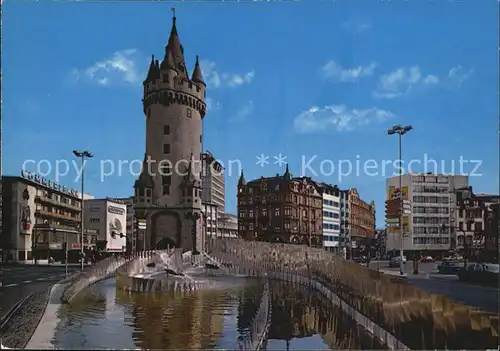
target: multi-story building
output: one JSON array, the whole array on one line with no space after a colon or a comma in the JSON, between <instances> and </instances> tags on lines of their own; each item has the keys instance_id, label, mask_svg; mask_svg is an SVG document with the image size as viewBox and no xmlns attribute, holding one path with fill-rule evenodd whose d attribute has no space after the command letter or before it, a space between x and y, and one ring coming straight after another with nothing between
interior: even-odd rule
<instances>
[{"instance_id":1,"label":"multi-story building","mask_svg":"<svg viewBox=\"0 0 500 351\"><path fill-rule=\"evenodd\" d=\"M324 183L320 183L317 185L322 196L323 206L323 222L322 226L323 230L323 247L328 251L338 253L340 252L340 220L341 222L340 213L340 189L336 186L332 186Z\"/></svg>"},{"instance_id":2,"label":"multi-story building","mask_svg":"<svg viewBox=\"0 0 500 351\"><path fill-rule=\"evenodd\" d=\"M317 184L308 177L293 178L287 167L285 172L281 177L278 173L275 177L261 178L246 182L242 172L238 184L238 222L240 235L248 240L253 240L310 245L321 248L323 242L322 221L322 197L318 190Z\"/></svg>"},{"instance_id":3,"label":"multi-story building","mask_svg":"<svg viewBox=\"0 0 500 351\"><path fill-rule=\"evenodd\" d=\"M121 253L126 251L127 245L126 232L127 220L127 205L121 201L117 202L110 199L93 199L84 201L84 228L90 229L96 231L98 235L96 246L100 250L111 253Z\"/></svg>"},{"instance_id":4,"label":"multi-story building","mask_svg":"<svg viewBox=\"0 0 500 351\"><path fill-rule=\"evenodd\" d=\"M348 224L350 240L352 249L357 249L361 250L368 245L370 241L375 235L375 229L376 225L375 220L375 205L372 200L369 204L361 199L358 192L354 187L348 191L349 217L349 224Z\"/></svg>"},{"instance_id":5,"label":"multi-story building","mask_svg":"<svg viewBox=\"0 0 500 351\"><path fill-rule=\"evenodd\" d=\"M217 235L218 225L219 211L219 207L217 204L203 201L203 221L204 233L206 238L215 238Z\"/></svg>"},{"instance_id":6,"label":"multi-story building","mask_svg":"<svg viewBox=\"0 0 500 351\"><path fill-rule=\"evenodd\" d=\"M349 220L350 216L349 205L349 190L341 190L339 196L340 194L340 235L339 240L340 250L343 257L346 258L347 254L350 250L352 244L350 239L349 228Z\"/></svg>"},{"instance_id":7,"label":"multi-story building","mask_svg":"<svg viewBox=\"0 0 500 351\"><path fill-rule=\"evenodd\" d=\"M402 239L399 226L400 218L388 218L386 213L387 233L386 250L394 252L399 251L402 246L405 252L411 253L435 255L452 249L451 239L454 235L456 202L455 189L468 188L468 177L460 175L445 175L426 173L428 174L406 174L402 176L402 189L399 191L399 176L386 179L387 201L403 198L409 208L403 216L403 235Z\"/></svg>"},{"instance_id":8,"label":"multi-story building","mask_svg":"<svg viewBox=\"0 0 500 351\"><path fill-rule=\"evenodd\" d=\"M222 238L230 238L232 239L239 238L238 231L238 216L228 213L220 213L217 222L218 227L217 228L217 237Z\"/></svg>"},{"instance_id":9,"label":"multi-story building","mask_svg":"<svg viewBox=\"0 0 500 351\"><path fill-rule=\"evenodd\" d=\"M127 252L133 252L137 250L137 220L135 216L134 205L134 201L133 197L129 197L125 198L106 198L109 200L117 203L126 205L126 240Z\"/></svg>"},{"instance_id":10,"label":"multi-story building","mask_svg":"<svg viewBox=\"0 0 500 351\"><path fill-rule=\"evenodd\" d=\"M212 153L207 151L202 154L202 201L208 203L215 203L218 207L218 212L224 212L225 208L225 186L224 169L220 162L216 160Z\"/></svg>"},{"instance_id":11,"label":"multi-story building","mask_svg":"<svg viewBox=\"0 0 500 351\"><path fill-rule=\"evenodd\" d=\"M143 243L148 248L180 247L185 250L201 251L203 244L202 233L203 229L202 186L200 177L201 167L202 120L206 113L206 85L203 79L201 69L197 57L192 74L188 74L183 48L181 44L174 15L170 36L165 49L165 55L161 63L152 57L147 76L143 84L143 110L145 115L146 145L142 172L135 184L135 211L137 218L145 222L145 236Z\"/></svg>"},{"instance_id":12,"label":"multi-story building","mask_svg":"<svg viewBox=\"0 0 500 351\"><path fill-rule=\"evenodd\" d=\"M52 256L56 261L64 258L64 243L68 243L68 248L79 248L81 239L81 194L77 191L64 186L33 173L22 170L20 177L12 176L2 176L3 229L2 243L2 251L6 260L13 261L22 261L36 259L47 259ZM95 247L97 237L92 231L85 231L84 236L84 246L88 248ZM93 197L89 195L84 195L85 200Z\"/></svg>"},{"instance_id":13,"label":"multi-story building","mask_svg":"<svg viewBox=\"0 0 500 351\"><path fill-rule=\"evenodd\" d=\"M458 189L456 192L457 205L456 218L456 227L454 233L452 233L452 248L460 252L467 251L467 254L477 255L486 260L495 260L498 255L498 246L494 244L498 241L498 222L495 221L495 208L500 202L500 196L481 193L474 194L471 187L463 189Z\"/></svg>"}]
</instances>

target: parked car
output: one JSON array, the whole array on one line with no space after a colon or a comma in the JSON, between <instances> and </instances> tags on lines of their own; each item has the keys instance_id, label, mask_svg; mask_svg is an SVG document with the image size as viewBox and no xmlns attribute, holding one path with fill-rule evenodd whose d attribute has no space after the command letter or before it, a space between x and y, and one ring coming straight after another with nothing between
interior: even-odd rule
<instances>
[{"instance_id":1,"label":"parked car","mask_svg":"<svg viewBox=\"0 0 500 351\"><path fill-rule=\"evenodd\" d=\"M465 268L460 269L458 273L459 280L461 281L491 286L498 286L499 280L499 264L491 264L475 263L470 265Z\"/></svg>"},{"instance_id":2,"label":"parked car","mask_svg":"<svg viewBox=\"0 0 500 351\"><path fill-rule=\"evenodd\" d=\"M436 268L438 268L438 272L441 274L457 274L462 268L463 270L463 263L459 262L448 261L444 261Z\"/></svg>"},{"instance_id":3,"label":"parked car","mask_svg":"<svg viewBox=\"0 0 500 351\"><path fill-rule=\"evenodd\" d=\"M430 256L425 256L427 257L423 257L420 261L420 262L425 263L430 263L434 262L434 259Z\"/></svg>"},{"instance_id":4,"label":"parked car","mask_svg":"<svg viewBox=\"0 0 500 351\"><path fill-rule=\"evenodd\" d=\"M401 258L400 256L398 256L391 258L391 260L389 262L389 267L391 268L395 268L400 266ZM406 263L406 256L403 256L402 258L403 264Z\"/></svg>"}]
</instances>

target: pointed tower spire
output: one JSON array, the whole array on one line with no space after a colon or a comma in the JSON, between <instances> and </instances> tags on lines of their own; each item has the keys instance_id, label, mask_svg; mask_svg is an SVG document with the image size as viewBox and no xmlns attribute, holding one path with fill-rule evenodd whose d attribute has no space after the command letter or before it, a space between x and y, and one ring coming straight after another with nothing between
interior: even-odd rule
<instances>
[{"instance_id":1,"label":"pointed tower spire","mask_svg":"<svg viewBox=\"0 0 500 351\"><path fill-rule=\"evenodd\" d=\"M246 185L246 180L245 180L243 171L242 169L239 180L238 181L238 185L239 185L243 186Z\"/></svg>"},{"instance_id":2,"label":"pointed tower spire","mask_svg":"<svg viewBox=\"0 0 500 351\"><path fill-rule=\"evenodd\" d=\"M201 68L199 64L199 59L198 55L196 55L196 59L195 66L193 71L191 80L195 83L199 83L204 85L205 87L206 85L203 79Z\"/></svg>"},{"instance_id":3,"label":"pointed tower spire","mask_svg":"<svg viewBox=\"0 0 500 351\"><path fill-rule=\"evenodd\" d=\"M181 44L176 26L175 8L172 8L173 17L172 18L172 26L170 36L167 45L165 49L165 58L162 64L162 69L165 61L167 61L169 53L171 53L173 60L174 68L177 70L178 74L187 78L187 74L185 61Z\"/></svg>"},{"instance_id":4,"label":"pointed tower spire","mask_svg":"<svg viewBox=\"0 0 500 351\"><path fill-rule=\"evenodd\" d=\"M153 54L151 60L151 61L147 76L145 83L153 81L159 78L160 78L160 73L156 64L155 59Z\"/></svg>"},{"instance_id":5,"label":"pointed tower spire","mask_svg":"<svg viewBox=\"0 0 500 351\"><path fill-rule=\"evenodd\" d=\"M146 154L145 152L144 157L143 164L141 173L139 177L136 181L134 187L135 188L141 188L145 189L148 188L152 189L154 184L153 179L149 171L151 169L147 166L149 165L147 152Z\"/></svg>"},{"instance_id":6,"label":"pointed tower spire","mask_svg":"<svg viewBox=\"0 0 500 351\"><path fill-rule=\"evenodd\" d=\"M286 169L284 174L283 175L284 178L288 180L292 179L291 178L291 175L289 171L289 167L287 162L286 167Z\"/></svg>"}]
</instances>

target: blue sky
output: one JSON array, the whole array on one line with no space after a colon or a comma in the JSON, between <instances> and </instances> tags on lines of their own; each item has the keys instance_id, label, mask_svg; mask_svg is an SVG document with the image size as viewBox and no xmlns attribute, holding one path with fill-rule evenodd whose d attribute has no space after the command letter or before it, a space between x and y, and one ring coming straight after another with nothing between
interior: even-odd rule
<instances>
[{"instance_id":1,"label":"blue sky","mask_svg":"<svg viewBox=\"0 0 500 351\"><path fill-rule=\"evenodd\" d=\"M356 187L364 200L376 200L378 226L383 225L385 178L395 170L390 164L383 173L382 161L397 158L397 140L384 133L393 124L412 124L415 130L404 136L403 155L405 159L436 159L450 174L452 161L459 172L459 159L483 161L471 181L476 191L498 192L498 51L497 2L492 0L452 2L384 2L367 0L342 3L325 2L279 3L233 3L225 2L176 4L178 28L189 70L193 67L195 55L199 55L208 86L209 110L204 120L204 146L227 166L230 160L240 160L247 179L272 175L285 170L274 163L274 156L285 155L293 175L301 175L308 160L315 156L307 175L344 188ZM96 155L86 170L86 190L96 196L130 196L135 178L125 163L118 167L119 160L142 159L145 145L145 120L142 110L142 84L152 53L162 60L171 25L171 3L155 2L24 2L7 0L3 5L2 89L3 174L17 175L25 160L49 160L52 165L51 179L55 178L55 160L71 160L71 150L88 148ZM237 163L233 163L231 174L227 174L227 211L236 212ZM101 181L100 170L103 159L115 162L115 174ZM329 169L331 163L347 172L349 159L354 165L357 158L361 169L346 176ZM74 169L59 182L78 188ZM256 156L268 155L270 163L262 167L256 164ZM365 162L379 165L367 174L362 168ZM463 172L472 172L474 167L468 163ZM47 165L42 164L40 172L48 172Z\"/></svg>"}]
</instances>

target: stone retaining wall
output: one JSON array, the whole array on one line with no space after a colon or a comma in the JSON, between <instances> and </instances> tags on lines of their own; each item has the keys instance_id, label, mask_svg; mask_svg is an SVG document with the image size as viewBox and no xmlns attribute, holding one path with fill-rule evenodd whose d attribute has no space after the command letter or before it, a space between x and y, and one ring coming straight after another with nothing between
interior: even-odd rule
<instances>
[{"instance_id":1,"label":"stone retaining wall","mask_svg":"<svg viewBox=\"0 0 500 351\"><path fill-rule=\"evenodd\" d=\"M229 269L236 271L254 271L256 276L275 272L293 279L308 279L312 285L329 292L333 302L337 302L368 331L378 329L394 337L394 344L387 347L397 347L397 340L411 349L445 349L458 348L462 349L495 348L498 344L498 316L456 303L443 296L429 293L395 277L386 276L322 250L295 245L220 239L207 242L208 253Z\"/></svg>"}]
</instances>

